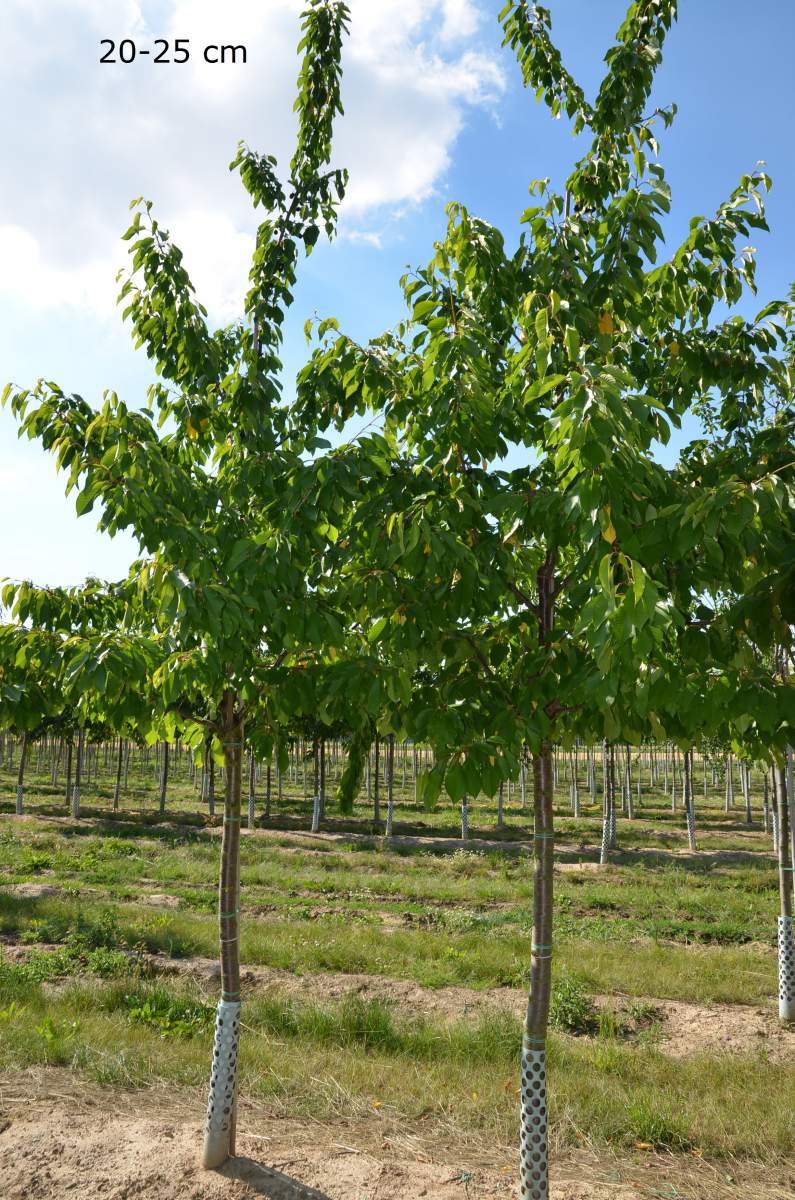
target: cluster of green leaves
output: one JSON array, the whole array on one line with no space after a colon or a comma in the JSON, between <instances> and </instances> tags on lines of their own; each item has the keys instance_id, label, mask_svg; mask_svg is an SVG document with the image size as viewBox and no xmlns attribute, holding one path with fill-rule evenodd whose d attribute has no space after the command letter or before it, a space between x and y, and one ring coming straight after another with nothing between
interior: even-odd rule
<instances>
[{"instance_id":1,"label":"cluster of green leaves","mask_svg":"<svg viewBox=\"0 0 795 1200\"><path fill-rule=\"evenodd\" d=\"M346 806L373 727L432 742L437 765L421 786L424 799L494 789L515 767L523 744L537 750L548 739L721 736L766 754L792 740L793 692L769 668L773 647L790 644L795 550L793 511L792 300L769 303L750 321L730 311L756 283L749 237L764 228L765 172L748 173L711 217L695 217L681 246L667 250L662 227L671 202L656 135L674 119L674 107L646 112L666 36L677 14L676 0L636 0L626 12L593 103L564 66L543 6L510 0L499 18L528 85L556 116L565 113L588 144L559 193L544 179L533 181L512 251L501 232L455 203L428 265L401 280L408 314L399 326L360 346L327 318L291 403L282 398L280 346L300 256L333 231L347 176L332 164L332 126L340 107L341 48L349 14L341 0L312 0L303 16L296 149L283 183L275 160L241 146L232 165L264 218L259 227L243 319L212 333L170 236L141 201L129 230L132 270L121 286L126 318L160 375L141 410L108 393L100 411L52 383L5 391L25 433L55 454L82 513L99 503L102 528L132 530L144 554L122 583L67 592L9 583L2 599L13 619L0 630L0 717L26 726L69 707L81 720L102 715L156 738L179 732L196 749L220 729L220 697L233 692L259 747L269 754L303 721L347 727L353 751L339 801ZM675 470L662 469L654 450L692 412L703 415L708 436L687 449ZM369 431L332 449L322 435L365 416ZM510 471L494 465L518 445L527 464Z\"/></svg>"},{"instance_id":2,"label":"cluster of green leaves","mask_svg":"<svg viewBox=\"0 0 795 1200\"><path fill-rule=\"evenodd\" d=\"M539 5L509 3L502 12L506 41L516 49L526 82L557 116L564 110L593 140L558 194L543 179L533 183L517 249L509 253L502 234L455 203L449 206L447 231L427 267L402 280L409 317L398 329L361 346L323 322L319 347L299 379L298 402L305 417L340 427L355 414L384 413L383 451L393 458L385 521L361 505L350 537L366 583L365 603L379 644L396 656L422 647L427 675L414 682L412 729L435 743L442 764L424 790L432 796L444 774L452 796L473 790L522 738L536 748L547 737L674 737L684 742L717 731L767 752L792 738L793 690L773 678L758 648L791 641L790 608L780 578L791 579L793 494L790 303L768 303L754 321L714 315L755 287L754 256L744 242L764 228L765 173L748 173L711 218L694 218L685 242L664 257L663 223L671 196L659 161L655 126L671 124L674 108L643 114L677 5L664 0L631 4L594 105L567 72L551 40L549 12ZM714 415L720 427L748 431L752 415L773 450L762 473L733 447L720 455L713 441L689 448L674 471L661 468L654 450L692 412ZM525 446L529 466L507 472L489 466L514 446ZM773 394L787 418L759 419ZM543 625L542 595L554 603L554 633ZM731 607L717 602L728 593L743 598Z\"/></svg>"},{"instance_id":3,"label":"cluster of green leaves","mask_svg":"<svg viewBox=\"0 0 795 1200\"><path fill-rule=\"evenodd\" d=\"M132 1021L157 1029L163 1038L184 1038L206 1033L212 1029L216 1010L212 1005L176 996L163 988L158 988L141 995L129 994L124 997L128 1017Z\"/></svg>"}]
</instances>

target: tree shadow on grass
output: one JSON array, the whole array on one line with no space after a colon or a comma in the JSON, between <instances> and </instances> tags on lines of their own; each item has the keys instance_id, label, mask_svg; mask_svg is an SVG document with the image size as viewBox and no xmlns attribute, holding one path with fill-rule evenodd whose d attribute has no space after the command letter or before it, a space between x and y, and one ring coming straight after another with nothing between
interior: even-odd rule
<instances>
[{"instance_id":1,"label":"tree shadow on grass","mask_svg":"<svg viewBox=\"0 0 795 1200\"><path fill-rule=\"evenodd\" d=\"M327 1194L293 1179L272 1167L265 1166L246 1156L236 1156L225 1163L217 1173L227 1178L245 1183L252 1192L271 1200L331 1200Z\"/></svg>"}]
</instances>

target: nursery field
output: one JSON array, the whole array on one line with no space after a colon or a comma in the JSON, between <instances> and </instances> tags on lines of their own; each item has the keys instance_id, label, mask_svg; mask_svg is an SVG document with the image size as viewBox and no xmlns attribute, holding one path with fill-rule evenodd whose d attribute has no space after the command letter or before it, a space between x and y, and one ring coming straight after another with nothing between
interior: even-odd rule
<instances>
[{"instance_id":1,"label":"nursery field","mask_svg":"<svg viewBox=\"0 0 795 1200\"><path fill-rule=\"evenodd\" d=\"M730 166L696 104L686 104L697 170L679 158L677 207L659 155L678 108L654 81L679 0L631 0L591 97L564 65L550 11L530 0L503 0L486 85L477 83L488 24L477 3L392 5L305 0L294 102L262 59L278 157L236 139L257 131L262 99L237 94L245 125L229 133L246 204L219 211L206 136L233 114L213 87L211 112L177 90L191 135L168 137L168 186L149 168L165 105L133 108L139 146L102 100L102 149L69 178L141 178L155 199L133 199L117 298L147 379L118 360L103 326L60 360L64 267L46 263L47 236L27 232L27 211L4 228L23 235L24 299L46 289L53 330L17 339L0 396L19 436L51 457L80 520L125 537L132 561L112 568L105 543L62 544L34 458L15 459L10 519L25 553L0 562L0 1200L792 1200L795 1195L795 290L756 255L771 181L741 122L719 105L742 160ZM76 294L86 310L109 224L93 188L87 223L78 204L28 180L78 266L80 228L91 229ZM198 293L179 242L196 196L208 202L205 274L224 290L223 308ZM576 136L571 157L523 122L519 85ZM250 6L281 59L290 4ZM395 158L387 111L400 115L415 111L422 132ZM513 212L517 170L532 145L533 176L507 226L480 214ZM410 213L409 261L395 288L387 278ZM369 119L336 139L344 96ZM455 104L493 106L494 127L456 115ZM451 144L487 137L459 175ZM583 52L596 48L590 22L567 16ZM435 124L450 130L450 155L427 139ZM237 292L225 272L254 250ZM445 195L445 219L418 213ZM417 80L404 113L397 81ZM350 32L355 81L343 90ZM119 62L136 56L131 36L119 42Z\"/></svg>"},{"instance_id":2,"label":"nursery field","mask_svg":"<svg viewBox=\"0 0 795 1200\"><path fill-rule=\"evenodd\" d=\"M520 1029L527 992L532 914L531 828L518 783L504 802L502 827L497 828L494 797L471 800L467 842L453 806L426 811L414 799L412 778L395 771L393 838L376 836L366 794L345 819L329 804L319 833L311 834L301 778L292 767L274 784L271 817L265 821L258 778L255 825L241 836L241 953L244 1000L238 1157L224 1170L239 1181L194 1175L217 993L217 870L220 824L197 800L197 783L178 762L161 819L157 772L139 772L114 812L112 762L83 788L80 819L73 819L47 764L32 760L26 784L25 816L14 816L15 772L7 762L0 779L0 956L0 1173L10 1197L45 1197L62 1170L79 1186L82 1153L97 1195L321 1197L366 1200L421 1196L508 1197L514 1193ZM776 1016L778 876L762 814L762 773L751 775L751 827L741 803L727 810L722 776L698 798L698 850L690 851L680 802L673 812L667 781L647 785L632 820L618 816L618 849L599 867L601 812L581 779L580 817L572 817L570 784L561 766L556 794L555 955L550 1061L555 1080L549 1139L557 1151L553 1197L786 1197L795 1190L795 1032L780 1026ZM125 1171L144 1186L125 1192Z\"/></svg>"}]
</instances>

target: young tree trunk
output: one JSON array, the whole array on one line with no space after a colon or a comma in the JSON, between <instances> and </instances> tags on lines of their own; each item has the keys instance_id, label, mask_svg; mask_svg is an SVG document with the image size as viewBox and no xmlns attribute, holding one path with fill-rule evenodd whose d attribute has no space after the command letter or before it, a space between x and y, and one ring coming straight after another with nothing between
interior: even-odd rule
<instances>
[{"instance_id":1,"label":"young tree trunk","mask_svg":"<svg viewBox=\"0 0 795 1200\"><path fill-rule=\"evenodd\" d=\"M318 792L319 802L319 811L320 821L325 818L326 769L326 739L321 737L320 743L319 774L319 788Z\"/></svg>"},{"instance_id":2,"label":"young tree trunk","mask_svg":"<svg viewBox=\"0 0 795 1200\"><path fill-rule=\"evenodd\" d=\"M551 744L545 740L538 755L533 756L534 780L534 912L532 939L531 984L523 1037L521 1079L520 1190L522 1200L549 1200L547 1128L546 1043L551 989L554 842L553 837L553 786Z\"/></svg>"},{"instance_id":3,"label":"young tree trunk","mask_svg":"<svg viewBox=\"0 0 795 1200\"><path fill-rule=\"evenodd\" d=\"M16 799L16 814L20 816L23 812L24 775L29 744L28 739L28 733L24 732L22 738L17 776Z\"/></svg>"},{"instance_id":4,"label":"young tree trunk","mask_svg":"<svg viewBox=\"0 0 795 1200\"><path fill-rule=\"evenodd\" d=\"M770 777L771 781L772 823L773 854L779 855L780 837L780 832L778 798L777 783L775 770L771 769Z\"/></svg>"},{"instance_id":5,"label":"young tree trunk","mask_svg":"<svg viewBox=\"0 0 795 1200\"><path fill-rule=\"evenodd\" d=\"M393 733L390 733L388 738L387 751L387 760L386 764L387 774L386 782L387 788L387 813L385 835L388 839L392 837L393 830L394 808L394 760L395 738Z\"/></svg>"},{"instance_id":6,"label":"young tree trunk","mask_svg":"<svg viewBox=\"0 0 795 1200\"><path fill-rule=\"evenodd\" d=\"M610 742L608 752L609 776L609 780L608 784L610 796L610 839L609 843L611 851L617 849L617 820L616 787L615 755L614 746Z\"/></svg>"},{"instance_id":7,"label":"young tree trunk","mask_svg":"<svg viewBox=\"0 0 795 1200\"><path fill-rule=\"evenodd\" d=\"M215 813L215 760L212 751L212 745L210 741L207 750L208 761L207 782L207 791L208 811L210 816L213 817Z\"/></svg>"},{"instance_id":8,"label":"young tree trunk","mask_svg":"<svg viewBox=\"0 0 795 1200\"><path fill-rule=\"evenodd\" d=\"M80 792L84 745L84 731L81 727L78 732L78 741L76 753L75 770L75 781L71 801L71 814L74 819L78 819L80 815Z\"/></svg>"},{"instance_id":9,"label":"young tree trunk","mask_svg":"<svg viewBox=\"0 0 795 1200\"><path fill-rule=\"evenodd\" d=\"M120 735L117 756L116 774L113 798L113 807L114 811L118 810L119 806L123 763L124 747L125 743L123 738Z\"/></svg>"},{"instance_id":10,"label":"young tree trunk","mask_svg":"<svg viewBox=\"0 0 795 1200\"><path fill-rule=\"evenodd\" d=\"M793 943L792 910L792 865L790 861L789 810L785 773L783 767L777 766L774 770L779 816L779 850L780 915L778 921L779 1019L784 1022L795 1022L795 947Z\"/></svg>"},{"instance_id":11,"label":"young tree trunk","mask_svg":"<svg viewBox=\"0 0 795 1200\"><path fill-rule=\"evenodd\" d=\"M603 746L603 809L602 832L600 854L600 865L607 865L609 851L611 847L611 793L609 780L608 751L608 745L606 741Z\"/></svg>"},{"instance_id":12,"label":"young tree trunk","mask_svg":"<svg viewBox=\"0 0 795 1200\"><path fill-rule=\"evenodd\" d=\"M239 917L240 833L243 751L243 722L236 710L236 698L234 692L226 691L221 708L221 734L224 754L225 774L224 812L219 887L219 929L222 990L217 1012L202 1165L207 1169L219 1168L235 1152L236 1078L241 1005L240 988Z\"/></svg>"},{"instance_id":13,"label":"young tree trunk","mask_svg":"<svg viewBox=\"0 0 795 1200\"><path fill-rule=\"evenodd\" d=\"M70 733L67 745L66 776L65 797L65 805L70 803L72 783L72 769L74 742L72 733Z\"/></svg>"},{"instance_id":14,"label":"young tree trunk","mask_svg":"<svg viewBox=\"0 0 795 1200\"><path fill-rule=\"evenodd\" d=\"M380 828L380 738L377 732L375 736L374 755L373 774L372 778L373 788L373 820L376 831Z\"/></svg>"},{"instance_id":15,"label":"young tree trunk","mask_svg":"<svg viewBox=\"0 0 795 1200\"><path fill-rule=\"evenodd\" d=\"M58 779L58 774L61 760L64 748L64 742L62 738L57 741L57 750L53 761L51 777L51 783L54 789L57 787Z\"/></svg>"},{"instance_id":16,"label":"young tree trunk","mask_svg":"<svg viewBox=\"0 0 795 1200\"><path fill-rule=\"evenodd\" d=\"M170 746L168 741L162 742L161 771L159 805L159 816L165 816L168 779L169 755Z\"/></svg>"},{"instance_id":17,"label":"young tree trunk","mask_svg":"<svg viewBox=\"0 0 795 1200\"><path fill-rule=\"evenodd\" d=\"M551 991L551 972L553 908L554 826L554 784L551 739L544 739L533 761L534 791L534 899L531 956L531 983L523 1037L521 1072L520 1173L520 1200L549 1200L547 1124L546 1043ZM556 552L550 549L537 575L539 601L538 640L543 647L553 634Z\"/></svg>"},{"instance_id":18,"label":"young tree trunk","mask_svg":"<svg viewBox=\"0 0 795 1200\"><path fill-rule=\"evenodd\" d=\"M752 817L751 792L750 779L750 767L747 762L743 762L741 768L741 780L742 784L745 808L745 820L747 825L751 826L753 822Z\"/></svg>"},{"instance_id":19,"label":"young tree trunk","mask_svg":"<svg viewBox=\"0 0 795 1200\"><path fill-rule=\"evenodd\" d=\"M692 757L692 750L686 750L684 758L683 793L690 852L695 852L697 848L696 843L695 820L693 786Z\"/></svg>"},{"instance_id":20,"label":"young tree trunk","mask_svg":"<svg viewBox=\"0 0 795 1200\"><path fill-rule=\"evenodd\" d=\"M320 820L319 772L319 746L318 739L314 737L312 750L313 766L313 811L311 827L311 832L316 834L319 830Z\"/></svg>"},{"instance_id":21,"label":"young tree trunk","mask_svg":"<svg viewBox=\"0 0 795 1200\"><path fill-rule=\"evenodd\" d=\"M249 755L249 772L248 795L248 804L247 821L249 830L254 827L255 817L256 768L256 762L253 748Z\"/></svg>"}]
</instances>

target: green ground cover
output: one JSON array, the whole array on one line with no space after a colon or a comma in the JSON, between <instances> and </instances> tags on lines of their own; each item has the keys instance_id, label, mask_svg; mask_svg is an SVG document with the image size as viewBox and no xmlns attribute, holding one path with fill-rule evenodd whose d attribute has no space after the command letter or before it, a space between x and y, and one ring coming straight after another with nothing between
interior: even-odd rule
<instances>
[{"instance_id":1,"label":"green ground cover","mask_svg":"<svg viewBox=\"0 0 795 1200\"><path fill-rule=\"evenodd\" d=\"M795 1068L756 1052L671 1058L660 1038L652 999L773 1006L776 988L775 925L778 883L768 836L761 830L760 795L754 794L755 827L747 829L739 807L727 816L719 788L699 808L699 855L688 855L681 811L671 814L668 796L649 797L634 821L619 818L619 848L606 868L594 867L600 829L598 809L586 807L575 822L563 786L557 797L561 868L556 875L556 989L553 1001L553 1138L560 1144L648 1145L709 1155L777 1158L794 1152ZM215 987L161 969L172 959L217 955L216 886L219 832L185 779L173 783L164 820L158 818L154 785L144 797L125 796L114 814L107 780L83 792L83 818L69 819L59 789L30 777L24 818L13 817L11 774L5 771L0 818L0 937L15 953L0 951L0 1069L52 1064L113 1088L204 1087ZM526 987L531 925L532 885L527 819L512 796L504 830L496 830L494 800L481 798L471 808L471 828L497 844L462 846L454 808L425 813L407 791L398 797L395 845L373 835L369 812L361 802L353 820L341 821L330 804L325 826L336 838L309 837L300 787L289 787L264 823L242 837L243 962L299 975L364 973L430 987ZM273 989L254 992L246 1004L242 1086L246 1094L285 1114L322 1120L390 1109L403 1120L512 1145L516 1118L515 1065L520 1036L519 1018L509 1013L449 1016L410 1011L378 1000L297 997ZM636 997L634 1026L592 998ZM452 840L444 846L420 840L434 833ZM503 837L523 845L499 848Z\"/></svg>"}]
</instances>

